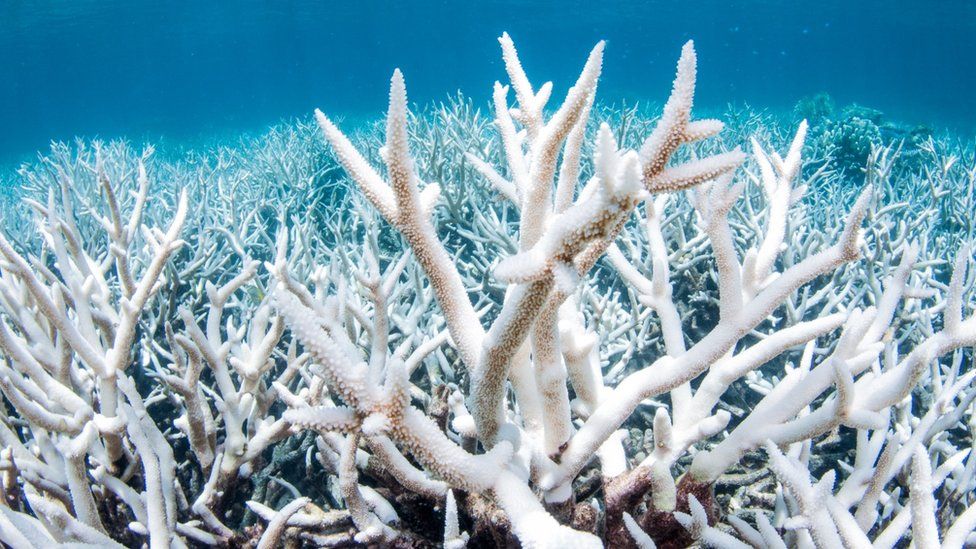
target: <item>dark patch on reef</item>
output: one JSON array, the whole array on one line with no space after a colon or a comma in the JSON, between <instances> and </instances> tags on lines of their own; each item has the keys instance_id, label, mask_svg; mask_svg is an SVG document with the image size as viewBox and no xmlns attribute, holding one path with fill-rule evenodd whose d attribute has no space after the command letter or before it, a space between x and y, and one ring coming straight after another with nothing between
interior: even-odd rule
<instances>
[{"instance_id":1,"label":"dark patch on reef","mask_svg":"<svg viewBox=\"0 0 976 549\"><path fill-rule=\"evenodd\" d=\"M855 178L861 174L873 150L882 147L897 147L900 151L897 167L908 172L917 172L923 168L924 161L923 154L930 145L935 130L927 125L909 125L887 118L882 111L855 103L838 109L833 99L825 92L801 99L794 108L794 116L797 120L806 119L810 125L810 133L815 145L826 149L828 160L833 167Z\"/></svg>"}]
</instances>

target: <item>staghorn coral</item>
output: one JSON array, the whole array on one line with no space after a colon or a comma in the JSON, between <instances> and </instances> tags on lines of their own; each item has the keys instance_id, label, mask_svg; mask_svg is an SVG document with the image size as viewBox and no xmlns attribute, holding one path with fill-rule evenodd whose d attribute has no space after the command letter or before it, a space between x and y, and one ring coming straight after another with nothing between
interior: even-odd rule
<instances>
[{"instance_id":1,"label":"staghorn coral","mask_svg":"<svg viewBox=\"0 0 976 549\"><path fill-rule=\"evenodd\" d=\"M791 136L756 133L749 156L716 142L722 123L691 118L697 63L691 42L683 47L672 92L659 119L645 122L628 110L591 124L604 44L596 45L562 105L546 110L553 86L532 87L509 36L499 39L518 108L508 105L509 86L494 86L494 129L462 101L435 110L440 127L410 117L403 74L393 73L384 144L345 135L321 112L315 119L356 191L348 187L305 129L279 132L244 155L223 150L150 193L152 150L138 156L120 144L76 153L58 147L41 170L23 172L37 192L28 201L43 239L35 244L0 237L0 385L8 411L0 422L0 541L15 547L67 544L319 546L380 545L665 546L894 546L910 535L917 547L960 547L972 539L976 420L971 351L976 339L969 247L966 195L947 200L955 189L972 189L973 168L953 168L959 158L932 146L933 167L904 189L889 177L897 150L873 148L865 168L870 184L856 193L829 167L803 170L826 156L807 145L805 122ZM732 142L747 142L742 128L733 128ZM957 228L947 233L942 220L959 217ZM337 206L316 216L324 199Z\"/></svg>"}]
</instances>

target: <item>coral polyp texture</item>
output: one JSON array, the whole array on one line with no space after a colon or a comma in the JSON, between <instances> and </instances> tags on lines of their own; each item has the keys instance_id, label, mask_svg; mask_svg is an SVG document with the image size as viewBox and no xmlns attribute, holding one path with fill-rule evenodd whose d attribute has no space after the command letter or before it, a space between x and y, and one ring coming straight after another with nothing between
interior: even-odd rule
<instances>
[{"instance_id":1,"label":"coral polyp texture","mask_svg":"<svg viewBox=\"0 0 976 549\"><path fill-rule=\"evenodd\" d=\"M11 547L343 547L880 547L962 547L976 542L976 456L971 455L976 430L972 253L974 164L972 151L955 154L933 139L920 146L911 171L896 168L900 147L869 142L856 185L852 156L836 171L825 148L806 143L805 120L786 133L749 115L726 131L718 120L692 118L698 60L691 41L682 48L671 94L657 119L595 102L605 44L596 44L562 103L553 108L554 85L532 86L508 34L499 39L510 84L493 87L493 125L463 97L411 116L402 73L393 72L383 144L375 130L346 135L325 113L244 146L167 163L123 143L62 145L21 173L29 218L9 206L0 247L0 387L4 396L0 432L0 541Z\"/></svg>"}]
</instances>

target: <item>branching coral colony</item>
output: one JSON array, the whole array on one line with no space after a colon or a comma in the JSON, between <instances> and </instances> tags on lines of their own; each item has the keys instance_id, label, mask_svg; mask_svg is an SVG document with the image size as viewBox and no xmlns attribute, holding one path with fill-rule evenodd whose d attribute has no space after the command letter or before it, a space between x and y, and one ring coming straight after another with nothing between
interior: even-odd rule
<instances>
[{"instance_id":1,"label":"branching coral colony","mask_svg":"<svg viewBox=\"0 0 976 549\"><path fill-rule=\"evenodd\" d=\"M560 108L546 111L552 84L533 89L506 34L499 41L518 108L508 106L509 86L494 85L496 141L477 131L466 157L448 155L437 143L426 143L424 166L437 165L446 187L424 182L414 159L403 75L393 73L382 171L320 111L315 116L342 167L365 198L326 222L327 236L307 216L289 215L316 177L290 154L270 147L255 155L291 187L291 210L267 208L285 200L281 187L227 171L224 157L190 189L150 193L146 161L106 149L50 163L48 200L30 200L44 242L36 251L0 235L0 380L6 411L0 424L0 540L12 547L81 546L374 546L675 547L893 547L910 537L915 547L957 547L976 542L974 375L968 348L976 343L970 250L963 245L948 276L939 261L924 258L942 244L910 233L943 209L919 207L914 220L886 221L906 204L879 205L880 187L866 186L840 224L836 212L808 212L804 193L822 179L820 171L802 181L803 122L783 157L752 140L752 157L698 143L721 132L721 121L691 119L697 56L686 43L663 115L634 151L621 146L633 128L588 130L604 50L598 43ZM496 193L456 174L472 165Z\"/></svg>"}]
</instances>

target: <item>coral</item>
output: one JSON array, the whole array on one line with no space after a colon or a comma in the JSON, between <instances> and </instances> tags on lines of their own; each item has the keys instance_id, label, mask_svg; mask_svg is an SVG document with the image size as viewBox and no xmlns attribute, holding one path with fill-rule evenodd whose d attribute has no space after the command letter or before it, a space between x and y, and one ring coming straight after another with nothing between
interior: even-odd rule
<instances>
[{"instance_id":1,"label":"coral","mask_svg":"<svg viewBox=\"0 0 976 549\"><path fill-rule=\"evenodd\" d=\"M819 94L812 97L801 99L794 108L794 116L808 120L818 146L826 149L832 167L853 174L861 174L872 154L881 149L892 147L899 149L898 161L895 167L902 174L917 173L925 168L927 150L931 148L930 142L933 138L933 129L924 125L907 125L886 119L882 111L856 104L849 105L836 115L833 102L827 94Z\"/></svg>"},{"instance_id":2,"label":"coral","mask_svg":"<svg viewBox=\"0 0 976 549\"><path fill-rule=\"evenodd\" d=\"M805 168L837 153L834 139L807 139L807 122L784 132L691 118L698 59L690 41L681 51L673 88L659 119L645 121L635 110L606 110L595 101L605 44L597 43L559 107L549 108L553 85L532 86L509 35L499 39L510 85L493 87L493 123L462 99L411 116L403 73L393 72L384 136L346 134L321 111L310 124L279 128L264 140L171 164L122 144L59 146L38 166L24 168L24 200L40 238L25 238L28 215L14 213L0 242L0 386L4 397L0 428L0 541L15 548L62 544L98 546L378 546L673 547L896 546L909 536L918 547L973 544L976 430L972 253L972 157L927 139L921 168L904 187L891 174L901 150L877 143L851 154L869 181L859 190L835 170ZM851 150L872 139L867 118L855 118L836 138Z\"/></svg>"},{"instance_id":3,"label":"coral","mask_svg":"<svg viewBox=\"0 0 976 549\"><path fill-rule=\"evenodd\" d=\"M866 106L858 104L852 104L845 107L841 113L840 119L857 119L866 120L880 127L885 125L885 118L882 111Z\"/></svg>"},{"instance_id":4,"label":"coral","mask_svg":"<svg viewBox=\"0 0 976 549\"><path fill-rule=\"evenodd\" d=\"M882 143L882 137L881 130L876 122L870 118L865 118L851 115L838 120L827 122L819 137L829 145L832 162L840 169L847 171L858 170L865 165L873 149L879 147Z\"/></svg>"},{"instance_id":5,"label":"coral","mask_svg":"<svg viewBox=\"0 0 976 549\"><path fill-rule=\"evenodd\" d=\"M807 120L812 127L817 128L822 124L834 117L836 108L833 100L830 95L825 92L821 92L814 95L802 98L795 105L793 111L794 117L798 120Z\"/></svg>"}]
</instances>

